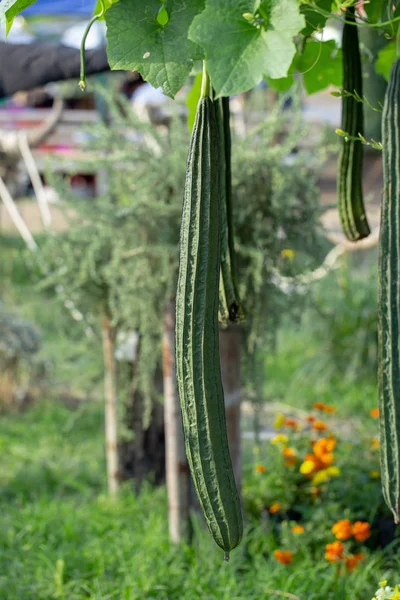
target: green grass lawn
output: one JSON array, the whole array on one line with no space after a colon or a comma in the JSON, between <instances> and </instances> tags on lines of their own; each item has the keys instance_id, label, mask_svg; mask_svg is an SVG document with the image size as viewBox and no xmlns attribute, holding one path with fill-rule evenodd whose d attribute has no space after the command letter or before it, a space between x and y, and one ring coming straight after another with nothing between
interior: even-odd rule
<instances>
[{"instance_id":1,"label":"green grass lawn","mask_svg":"<svg viewBox=\"0 0 400 600\"><path fill-rule=\"evenodd\" d=\"M154 598L161 600L204 599L277 599L282 598L309 600L370 600L380 579L400 579L400 562L392 553L367 550L362 566L351 573L341 573L323 558L323 544L317 553L302 540L294 544L298 546L292 565L281 565L270 556L273 544L267 522L247 521L244 542L232 555L230 564L225 563L219 550L199 520L195 520L193 545L175 547L169 543L167 528L167 501L164 487L153 489L148 485L137 498L127 484L116 501L109 500L105 492L102 407L94 403L86 403L79 409L72 410L58 403L43 402L21 415L2 417L0 421L0 600L101 599L133 599Z\"/></svg>"}]
</instances>

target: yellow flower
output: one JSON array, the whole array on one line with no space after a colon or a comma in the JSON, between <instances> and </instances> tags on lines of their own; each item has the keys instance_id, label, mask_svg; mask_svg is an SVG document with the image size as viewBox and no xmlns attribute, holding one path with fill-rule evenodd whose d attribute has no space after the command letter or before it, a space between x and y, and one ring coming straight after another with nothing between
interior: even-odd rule
<instances>
[{"instance_id":1,"label":"yellow flower","mask_svg":"<svg viewBox=\"0 0 400 600\"><path fill-rule=\"evenodd\" d=\"M331 477L339 476L341 472L339 468L335 466L331 466L326 469L326 471L330 478Z\"/></svg>"},{"instance_id":2,"label":"yellow flower","mask_svg":"<svg viewBox=\"0 0 400 600\"><path fill-rule=\"evenodd\" d=\"M377 470L371 470L369 474L370 474L371 479L376 479L380 478L380 472Z\"/></svg>"},{"instance_id":3,"label":"yellow flower","mask_svg":"<svg viewBox=\"0 0 400 600\"><path fill-rule=\"evenodd\" d=\"M307 458L300 466L300 472L305 475L307 475L313 472L315 468L315 462L312 460L308 460Z\"/></svg>"},{"instance_id":4,"label":"yellow flower","mask_svg":"<svg viewBox=\"0 0 400 600\"><path fill-rule=\"evenodd\" d=\"M287 258L291 260L294 258L296 253L295 250L291 249L282 249L281 251L281 255L283 258Z\"/></svg>"},{"instance_id":5,"label":"yellow flower","mask_svg":"<svg viewBox=\"0 0 400 600\"><path fill-rule=\"evenodd\" d=\"M329 477L326 470L319 470L313 477L311 481L312 485L317 486L328 481Z\"/></svg>"},{"instance_id":6,"label":"yellow flower","mask_svg":"<svg viewBox=\"0 0 400 600\"><path fill-rule=\"evenodd\" d=\"M276 416L274 424L275 429L279 429L283 427L285 419L285 417L282 413L278 413Z\"/></svg>"},{"instance_id":7,"label":"yellow flower","mask_svg":"<svg viewBox=\"0 0 400 600\"><path fill-rule=\"evenodd\" d=\"M271 439L271 443L275 445L278 444L282 444L284 445L288 443L288 436L287 436L283 434L279 434L277 435Z\"/></svg>"}]
</instances>

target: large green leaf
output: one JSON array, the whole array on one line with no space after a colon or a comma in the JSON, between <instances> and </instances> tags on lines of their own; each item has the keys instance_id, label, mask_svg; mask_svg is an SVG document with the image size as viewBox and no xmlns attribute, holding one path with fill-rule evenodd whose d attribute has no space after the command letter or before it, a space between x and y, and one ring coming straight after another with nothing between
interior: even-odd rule
<instances>
[{"instance_id":1,"label":"large green leaf","mask_svg":"<svg viewBox=\"0 0 400 600\"><path fill-rule=\"evenodd\" d=\"M208 71L214 88L218 96L233 95L251 89L265 77L270 77L276 79L286 77L296 49L292 39L305 25L304 17L300 14L297 0L265 0L261 3L247 0L207 0L205 10L194 19L189 31L189 38L204 48Z\"/></svg>"},{"instance_id":2,"label":"large green leaf","mask_svg":"<svg viewBox=\"0 0 400 600\"><path fill-rule=\"evenodd\" d=\"M303 74L303 79L305 88L308 94L312 94L327 88L329 85L342 86L342 52L337 48L336 43L332 40L324 42L313 40L309 40L305 47L304 52L296 59L296 67L299 72Z\"/></svg>"},{"instance_id":3,"label":"large green leaf","mask_svg":"<svg viewBox=\"0 0 400 600\"><path fill-rule=\"evenodd\" d=\"M392 41L379 51L377 59L375 64L375 68L376 72L384 76L384 77L388 82L391 68L392 64L396 59L396 42Z\"/></svg>"},{"instance_id":4,"label":"large green leaf","mask_svg":"<svg viewBox=\"0 0 400 600\"><path fill-rule=\"evenodd\" d=\"M8 34L12 26L15 17L30 5L34 4L38 0L2 0L0 6L0 23L5 21L6 25L6 33Z\"/></svg>"},{"instance_id":5,"label":"large green leaf","mask_svg":"<svg viewBox=\"0 0 400 600\"><path fill-rule=\"evenodd\" d=\"M204 8L204 0L166 0L163 4L158 0L120 0L106 12L108 47L108 57L111 68L117 70L132 70L139 71L143 78L156 88L161 87L166 95L173 97L182 86L190 73L194 60L202 58L202 51L193 41L188 40L188 30L193 18ZM161 8L167 15L167 19L157 19Z\"/></svg>"}]
</instances>

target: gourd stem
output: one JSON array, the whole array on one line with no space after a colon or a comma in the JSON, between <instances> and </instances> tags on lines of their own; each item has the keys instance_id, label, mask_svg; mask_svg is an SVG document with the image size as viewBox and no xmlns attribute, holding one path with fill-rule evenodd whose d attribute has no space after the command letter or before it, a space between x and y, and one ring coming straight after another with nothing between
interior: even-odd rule
<instances>
[{"instance_id":1,"label":"gourd stem","mask_svg":"<svg viewBox=\"0 0 400 600\"><path fill-rule=\"evenodd\" d=\"M201 98L205 98L210 96L210 79L208 74L206 70L206 63L207 62L203 61L203 73L201 89Z\"/></svg>"},{"instance_id":2,"label":"gourd stem","mask_svg":"<svg viewBox=\"0 0 400 600\"><path fill-rule=\"evenodd\" d=\"M84 34L82 38L80 50L80 77L79 86L82 91L85 91L86 87L86 69L85 46L87 37L93 24L103 16L105 12L105 6L103 0L100 0L101 10L99 14L93 16L89 22L85 30Z\"/></svg>"}]
</instances>

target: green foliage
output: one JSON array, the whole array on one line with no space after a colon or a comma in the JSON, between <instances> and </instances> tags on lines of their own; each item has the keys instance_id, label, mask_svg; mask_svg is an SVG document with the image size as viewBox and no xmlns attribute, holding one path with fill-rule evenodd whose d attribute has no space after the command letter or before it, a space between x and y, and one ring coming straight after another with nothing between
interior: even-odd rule
<instances>
[{"instance_id":1,"label":"green foliage","mask_svg":"<svg viewBox=\"0 0 400 600\"><path fill-rule=\"evenodd\" d=\"M377 60L375 64L376 72L384 76L387 82L389 80L389 76L392 65L396 58L396 42L392 41L379 51Z\"/></svg>"},{"instance_id":2,"label":"green foliage","mask_svg":"<svg viewBox=\"0 0 400 600\"><path fill-rule=\"evenodd\" d=\"M6 24L6 30L7 34L8 34L12 26L15 17L29 6L35 3L38 0L2 0L0 8L0 23L5 20Z\"/></svg>"},{"instance_id":3,"label":"green foliage","mask_svg":"<svg viewBox=\"0 0 400 600\"><path fill-rule=\"evenodd\" d=\"M42 259L49 273L43 285L63 285L82 312L96 313L106 307L111 313L115 327L138 330L141 335L139 374L139 387L146 397L154 396L152 377L160 357L163 311L170 297L174 294L177 274L179 226L188 134L187 126L178 119L173 119L168 131L138 121L127 105L123 110L103 91L108 101L113 127L101 122L92 130L92 141L87 150L87 162L101 169L108 184L110 194L90 204L73 202L76 217L70 216L71 226L68 232L49 238L42 246ZM316 184L316 174L308 165L311 159L307 153L291 154L291 162L285 163L303 132L298 113L282 113L278 105L266 120L243 140L233 140L233 212L239 263L238 282L249 315L245 328L249 356L268 339L275 327L283 310L292 303L271 283L271 274L274 267L282 262L280 255L282 248L295 248L299 253L289 272L299 270L314 263L318 245L319 193ZM69 199L68 189L60 188L61 197ZM283 137L280 145L274 143L279 131Z\"/></svg>"},{"instance_id":4,"label":"green foliage","mask_svg":"<svg viewBox=\"0 0 400 600\"><path fill-rule=\"evenodd\" d=\"M311 301L315 311L311 319L314 338L316 343L324 347L319 359L313 359L315 371L319 370L322 377L328 380L340 373L345 380L353 382L376 381L377 359L377 311L376 300L377 278L376 268L371 267L365 272L348 266L327 277L311 292Z\"/></svg>"},{"instance_id":5,"label":"green foliage","mask_svg":"<svg viewBox=\"0 0 400 600\"><path fill-rule=\"evenodd\" d=\"M188 39L188 29L195 15L203 9L204 0L164 0L163 9L168 13L168 22L163 26L157 17L160 9L160 0L151 0L144 3L140 0L120 0L108 10L105 16L107 28L109 62L112 69L136 70L156 88L161 86L166 95L173 97L184 84L192 69L193 61L202 58L202 51L197 45Z\"/></svg>"},{"instance_id":6,"label":"green foliage","mask_svg":"<svg viewBox=\"0 0 400 600\"><path fill-rule=\"evenodd\" d=\"M297 0L275 0L256 3L257 8L252 13L251 2L241 1L210 0L206 5L206 9L194 19L189 32L190 38L204 48L209 73L217 96L229 96L251 89L265 77L277 79L286 75L296 50L292 39L304 26L304 18L300 15Z\"/></svg>"},{"instance_id":7,"label":"green foliage","mask_svg":"<svg viewBox=\"0 0 400 600\"><path fill-rule=\"evenodd\" d=\"M15 314L5 311L3 306L0 304L0 364L2 368L7 368L7 365L15 363L22 359L28 359L33 355L37 353L39 349L39 335L36 329L29 322L22 320Z\"/></svg>"},{"instance_id":8,"label":"green foliage","mask_svg":"<svg viewBox=\"0 0 400 600\"><path fill-rule=\"evenodd\" d=\"M234 95L252 88L264 79L281 91L293 83L293 71L306 72L305 84L308 94L338 82L340 76L339 60L329 61L330 52L328 42L321 43L316 57L316 42L312 35L316 31L321 32L328 18L344 22L346 17L345 10L357 5L356 0L312 0L306 3L295 0L153 0L144 3L137 0L105 0L109 61L113 69L138 70L145 79L155 87L162 87L166 94L173 97L184 84L196 60L205 58L213 86L219 96ZM376 0L365 4L367 19L361 13L359 27L373 27L391 38L395 37L400 16L398 6L391 2ZM14 16L35 0L3 0L0 17L6 15L9 28ZM306 61L307 69L302 67Z\"/></svg>"},{"instance_id":9,"label":"green foliage","mask_svg":"<svg viewBox=\"0 0 400 600\"><path fill-rule=\"evenodd\" d=\"M103 9L104 6L106 12L113 4L115 4L120 0L97 0L94 12L95 15L100 13ZM104 19L104 16L101 18Z\"/></svg>"},{"instance_id":10,"label":"green foliage","mask_svg":"<svg viewBox=\"0 0 400 600\"><path fill-rule=\"evenodd\" d=\"M69 389L72 393L82 393L92 395L97 392L99 383L102 379L102 360L98 353L99 341L97 334L96 323L91 322L92 333L89 337L87 330L88 322L72 319L68 302L62 294L39 290L38 286L42 273L35 257L26 248L20 237L0 237L0 250L2 258L0 267L1 299L6 310L15 312L22 321L31 323L40 336L40 348L38 353L32 356L34 360L34 367L39 366L42 372L40 384L45 384L49 389L58 390L62 393ZM45 240L40 235L37 240L40 247ZM43 381L43 365L46 372L46 379Z\"/></svg>"},{"instance_id":11,"label":"green foliage","mask_svg":"<svg viewBox=\"0 0 400 600\"><path fill-rule=\"evenodd\" d=\"M330 85L341 86L342 82L342 52L337 47L333 40L322 42L310 40L306 45L303 53L297 57L296 66L297 70L303 74L303 78L304 86L308 94L313 94L326 88Z\"/></svg>"},{"instance_id":12,"label":"green foliage","mask_svg":"<svg viewBox=\"0 0 400 600\"><path fill-rule=\"evenodd\" d=\"M290 313L299 299L298 295L286 296L272 281L273 270L278 267L288 273L298 272L316 263L321 249L322 237L319 222L319 191L316 184L317 168L310 166L310 155L306 152L294 152L298 139L304 132L298 113L282 112L278 104L262 125L249 132L244 140L233 139L233 216L237 251L239 295L245 307L247 320L244 324L245 340L249 360L255 358L258 348L264 347L274 337L277 326L283 316ZM279 131L282 136L279 146L274 141ZM296 259L285 258L285 250L294 255ZM315 162L323 163L323 153ZM285 134L285 124L291 123Z\"/></svg>"}]
</instances>

